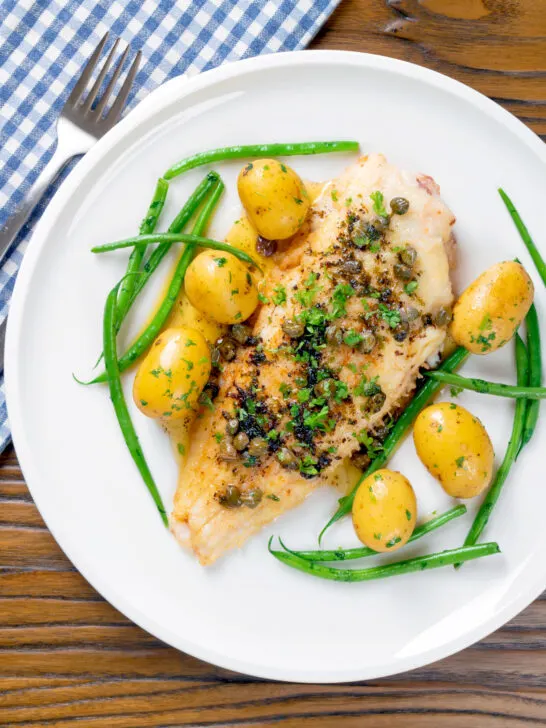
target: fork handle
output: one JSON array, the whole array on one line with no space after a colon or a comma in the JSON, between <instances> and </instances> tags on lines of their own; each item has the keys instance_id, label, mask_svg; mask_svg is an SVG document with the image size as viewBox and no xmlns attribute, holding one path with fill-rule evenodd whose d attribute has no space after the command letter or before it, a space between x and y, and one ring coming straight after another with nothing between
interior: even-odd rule
<instances>
[{"instance_id":1,"label":"fork handle","mask_svg":"<svg viewBox=\"0 0 546 728\"><path fill-rule=\"evenodd\" d=\"M71 158L78 152L58 144L54 153L22 201L0 231L0 265L2 264L10 250L20 231L29 218L51 183L55 180Z\"/></svg>"}]
</instances>

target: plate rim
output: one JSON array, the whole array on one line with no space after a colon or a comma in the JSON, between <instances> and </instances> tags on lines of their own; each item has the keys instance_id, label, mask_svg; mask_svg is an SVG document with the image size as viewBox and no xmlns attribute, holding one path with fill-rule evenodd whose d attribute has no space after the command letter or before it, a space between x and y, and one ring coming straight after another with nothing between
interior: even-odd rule
<instances>
[{"instance_id":1,"label":"plate rim","mask_svg":"<svg viewBox=\"0 0 546 728\"><path fill-rule=\"evenodd\" d=\"M68 176L73 184L61 186L36 226L23 260L12 297L6 336L5 391L12 436L23 475L33 499L55 541L86 580L113 606L147 632L179 650L222 668L261 678L304 683L340 683L384 677L424 666L449 656L483 639L515 616L537 598L546 585L546 568L539 578L532 579L516 600L499 610L487 621L460 636L417 655L397 659L396 664L382 667L344 670L320 669L316 671L270 667L222 654L196 644L157 623L103 580L100 572L67 534L45 497L31 484L40 479L39 469L33 460L32 449L28 440L19 396L20 384L17 361L23 315L31 277L57 218L62 212L78 185L125 135L134 130L157 111L173 102L173 90L176 103L198 90L228 79L253 73L257 70L294 65L349 65L381 70L389 70L443 89L467 101L506 127L524 142L546 166L546 146L538 136L514 116L486 96L458 81L433 70L409 62L374 54L337 50L306 50L259 56L225 64L192 77L177 76L155 89L106 135L96 143Z\"/></svg>"}]
</instances>

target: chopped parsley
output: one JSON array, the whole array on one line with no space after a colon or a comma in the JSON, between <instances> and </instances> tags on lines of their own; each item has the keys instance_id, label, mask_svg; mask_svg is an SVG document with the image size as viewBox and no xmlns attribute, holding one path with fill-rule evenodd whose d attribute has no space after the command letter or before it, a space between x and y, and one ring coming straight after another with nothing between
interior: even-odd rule
<instances>
[{"instance_id":1,"label":"chopped parsley","mask_svg":"<svg viewBox=\"0 0 546 728\"><path fill-rule=\"evenodd\" d=\"M273 501L278 502L280 501L280 497L275 494L271 493L272 494L267 494L266 497L267 498Z\"/></svg>"},{"instance_id":2,"label":"chopped parsley","mask_svg":"<svg viewBox=\"0 0 546 728\"><path fill-rule=\"evenodd\" d=\"M227 258L223 257L219 257L213 259L217 266L221 268L224 267L227 262Z\"/></svg>"},{"instance_id":3,"label":"chopped parsley","mask_svg":"<svg viewBox=\"0 0 546 728\"><path fill-rule=\"evenodd\" d=\"M269 299L263 294L260 291L258 294L258 298L259 302L263 304L267 304L269 303Z\"/></svg>"},{"instance_id":4,"label":"chopped parsley","mask_svg":"<svg viewBox=\"0 0 546 728\"><path fill-rule=\"evenodd\" d=\"M285 382L282 382L279 386L279 390L285 399L288 398L292 390L291 389Z\"/></svg>"},{"instance_id":5,"label":"chopped parsley","mask_svg":"<svg viewBox=\"0 0 546 728\"><path fill-rule=\"evenodd\" d=\"M332 201L337 202L338 200L338 195L336 190L334 188L331 192L331 197Z\"/></svg>"},{"instance_id":6,"label":"chopped parsley","mask_svg":"<svg viewBox=\"0 0 546 728\"><path fill-rule=\"evenodd\" d=\"M312 271L304 283L305 290L301 291L297 291L294 295L294 297L298 303L300 303L302 307L307 308L311 306L317 293L321 290L321 287L316 284L318 274Z\"/></svg>"},{"instance_id":7,"label":"chopped parsley","mask_svg":"<svg viewBox=\"0 0 546 728\"><path fill-rule=\"evenodd\" d=\"M455 462L458 468L462 468L465 460L465 456L461 456L457 458L456 458Z\"/></svg>"},{"instance_id":8,"label":"chopped parsley","mask_svg":"<svg viewBox=\"0 0 546 728\"><path fill-rule=\"evenodd\" d=\"M414 280L413 280L409 282L404 286L404 291L409 295L411 295L417 290L418 286L418 281Z\"/></svg>"},{"instance_id":9,"label":"chopped parsley","mask_svg":"<svg viewBox=\"0 0 546 728\"><path fill-rule=\"evenodd\" d=\"M274 294L272 297L273 303L276 305L281 305L285 303L287 299L286 290L283 285L279 285L274 288Z\"/></svg>"},{"instance_id":10,"label":"chopped parsley","mask_svg":"<svg viewBox=\"0 0 546 728\"><path fill-rule=\"evenodd\" d=\"M384 206L384 197L382 191L375 191L370 194L373 204L373 208L375 212L378 216L388 218L388 213Z\"/></svg>"},{"instance_id":11,"label":"chopped parsley","mask_svg":"<svg viewBox=\"0 0 546 728\"><path fill-rule=\"evenodd\" d=\"M354 288L350 285L346 283L342 283L337 285L332 294L332 307L331 318L334 319L340 318L346 315L346 304L349 298L355 294Z\"/></svg>"},{"instance_id":12,"label":"chopped parsley","mask_svg":"<svg viewBox=\"0 0 546 728\"><path fill-rule=\"evenodd\" d=\"M296 395L297 400L301 403L305 403L309 401L311 397L311 390L307 388L303 388L298 391Z\"/></svg>"},{"instance_id":13,"label":"chopped parsley","mask_svg":"<svg viewBox=\"0 0 546 728\"><path fill-rule=\"evenodd\" d=\"M360 444L366 448L367 456L372 460L383 450L383 446L376 440L369 435L365 429L361 429L359 433L352 433L355 438Z\"/></svg>"},{"instance_id":14,"label":"chopped parsley","mask_svg":"<svg viewBox=\"0 0 546 728\"><path fill-rule=\"evenodd\" d=\"M345 382L339 381L335 381L335 388L334 399L337 403L341 403L341 402L349 397L349 391L347 386Z\"/></svg>"},{"instance_id":15,"label":"chopped parsley","mask_svg":"<svg viewBox=\"0 0 546 728\"><path fill-rule=\"evenodd\" d=\"M363 339L362 335L357 332L353 329L350 329L344 337L344 341L348 346L352 347L356 347Z\"/></svg>"},{"instance_id":16,"label":"chopped parsley","mask_svg":"<svg viewBox=\"0 0 546 728\"><path fill-rule=\"evenodd\" d=\"M381 317L388 324L390 328L396 328L400 324L401 318L399 311L393 310L381 302L378 307Z\"/></svg>"},{"instance_id":17,"label":"chopped parsley","mask_svg":"<svg viewBox=\"0 0 546 728\"><path fill-rule=\"evenodd\" d=\"M222 441L223 437L223 436L221 433L217 432L215 434L214 432L214 437L217 443L219 443Z\"/></svg>"},{"instance_id":18,"label":"chopped parsley","mask_svg":"<svg viewBox=\"0 0 546 728\"><path fill-rule=\"evenodd\" d=\"M326 430L328 426L327 419L330 410L326 404L317 413L313 413L306 410L304 414L304 425L312 429Z\"/></svg>"},{"instance_id":19,"label":"chopped parsley","mask_svg":"<svg viewBox=\"0 0 546 728\"><path fill-rule=\"evenodd\" d=\"M305 455L301 462L299 469L301 473L308 475L318 475L319 471L316 466L318 462L317 458L310 455Z\"/></svg>"},{"instance_id":20,"label":"chopped parsley","mask_svg":"<svg viewBox=\"0 0 546 728\"><path fill-rule=\"evenodd\" d=\"M181 443L177 443L177 448L178 452L180 455L184 455L185 453L185 448L183 444Z\"/></svg>"}]
</instances>

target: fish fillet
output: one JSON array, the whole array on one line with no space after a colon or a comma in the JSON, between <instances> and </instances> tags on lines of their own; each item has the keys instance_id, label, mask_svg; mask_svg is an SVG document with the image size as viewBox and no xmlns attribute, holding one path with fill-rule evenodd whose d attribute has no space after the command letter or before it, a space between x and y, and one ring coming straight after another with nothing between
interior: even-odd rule
<instances>
[{"instance_id":1,"label":"fish fillet","mask_svg":"<svg viewBox=\"0 0 546 728\"><path fill-rule=\"evenodd\" d=\"M228 550L242 545L250 536L284 512L300 504L318 486L340 484L347 459L394 415L414 389L419 369L441 351L446 337L446 322L439 322L437 312L452 305L449 258L455 217L439 197L439 188L430 177L408 173L389 164L381 154L361 158L338 178L327 183L312 206L303 229L276 253L276 266L264 286L265 302L251 320L255 339L250 346L240 347L234 361L224 363L214 408L204 410L194 424L186 459L181 471L170 522L172 531L180 543L192 550L204 566L212 563ZM256 459L242 452L234 461L221 459L227 420L235 417L251 438L266 435L269 451ZM228 486L237 486L243 493L258 487L264 495L256 507L227 508L221 499ZM379 231L380 191L387 209L390 199L403 196L410 202L407 214L393 215L386 231ZM417 253L410 281L393 272L408 245ZM305 335L291 339L286 332L286 321L305 322ZM296 460L297 469L288 469L279 462L279 449L287 447ZM368 354L361 340L373 332L375 347ZM323 378L331 378L325 395L317 385Z\"/></svg>"}]
</instances>

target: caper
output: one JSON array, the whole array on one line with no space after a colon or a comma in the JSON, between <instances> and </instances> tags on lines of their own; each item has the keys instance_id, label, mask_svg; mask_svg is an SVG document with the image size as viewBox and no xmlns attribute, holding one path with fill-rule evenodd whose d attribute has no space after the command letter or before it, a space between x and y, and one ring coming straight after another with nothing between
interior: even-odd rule
<instances>
[{"instance_id":1,"label":"caper","mask_svg":"<svg viewBox=\"0 0 546 728\"><path fill-rule=\"evenodd\" d=\"M385 216L378 216L373 219L372 224L375 229L376 230L381 233L385 231L389 227L390 218Z\"/></svg>"},{"instance_id":2,"label":"caper","mask_svg":"<svg viewBox=\"0 0 546 728\"><path fill-rule=\"evenodd\" d=\"M314 389L315 394L319 397L323 397L327 398L331 396L332 392L332 388L333 380L330 378L326 378L315 384Z\"/></svg>"},{"instance_id":3,"label":"caper","mask_svg":"<svg viewBox=\"0 0 546 728\"><path fill-rule=\"evenodd\" d=\"M286 319L282 324L282 329L285 334L291 338L298 338L302 336L304 332L304 324L294 319Z\"/></svg>"},{"instance_id":4,"label":"caper","mask_svg":"<svg viewBox=\"0 0 546 728\"><path fill-rule=\"evenodd\" d=\"M417 252L411 245L407 245L400 251L399 256L400 261L411 268L414 267L415 263L417 259Z\"/></svg>"},{"instance_id":5,"label":"caper","mask_svg":"<svg viewBox=\"0 0 546 728\"><path fill-rule=\"evenodd\" d=\"M238 432L238 434L234 437L233 442L233 447L239 452L245 449L249 443L249 439L248 435L244 432Z\"/></svg>"},{"instance_id":6,"label":"caper","mask_svg":"<svg viewBox=\"0 0 546 728\"><path fill-rule=\"evenodd\" d=\"M277 458L282 467L293 470L298 468L298 459L290 449L283 446L277 453Z\"/></svg>"},{"instance_id":7,"label":"caper","mask_svg":"<svg viewBox=\"0 0 546 728\"><path fill-rule=\"evenodd\" d=\"M263 496L263 491L259 488L254 488L249 490L245 491L241 494L241 500L242 504L252 509L256 508L262 500Z\"/></svg>"},{"instance_id":8,"label":"caper","mask_svg":"<svg viewBox=\"0 0 546 728\"><path fill-rule=\"evenodd\" d=\"M199 403L205 405L210 405L211 401L215 399L218 395L220 389L217 381L210 379L207 383L199 396Z\"/></svg>"},{"instance_id":9,"label":"caper","mask_svg":"<svg viewBox=\"0 0 546 728\"><path fill-rule=\"evenodd\" d=\"M251 456L260 457L266 454L268 450L268 444L265 438L261 437L254 437L250 442L248 446L248 451Z\"/></svg>"},{"instance_id":10,"label":"caper","mask_svg":"<svg viewBox=\"0 0 546 728\"><path fill-rule=\"evenodd\" d=\"M232 418L227 421L226 428L226 433L231 436L237 434L239 427L239 422L236 418Z\"/></svg>"},{"instance_id":11,"label":"caper","mask_svg":"<svg viewBox=\"0 0 546 728\"><path fill-rule=\"evenodd\" d=\"M413 307L409 307L405 312L407 321L412 322L416 320L419 316L419 312L417 308Z\"/></svg>"},{"instance_id":12,"label":"caper","mask_svg":"<svg viewBox=\"0 0 546 728\"><path fill-rule=\"evenodd\" d=\"M388 435L390 431L390 427L388 427L385 425L381 425L375 429L375 437L381 442L383 442Z\"/></svg>"},{"instance_id":13,"label":"caper","mask_svg":"<svg viewBox=\"0 0 546 728\"><path fill-rule=\"evenodd\" d=\"M358 348L361 353L368 354L372 352L376 345L376 337L371 331L363 330L361 334L361 340L358 346Z\"/></svg>"},{"instance_id":14,"label":"caper","mask_svg":"<svg viewBox=\"0 0 546 728\"><path fill-rule=\"evenodd\" d=\"M340 265L340 269L344 272L350 274L357 274L361 272L362 268L362 263L357 260L350 259L342 261Z\"/></svg>"},{"instance_id":15,"label":"caper","mask_svg":"<svg viewBox=\"0 0 546 728\"><path fill-rule=\"evenodd\" d=\"M403 281L408 281L412 278L413 272L411 267L407 265L400 263L396 263L393 267L394 275L399 279Z\"/></svg>"},{"instance_id":16,"label":"caper","mask_svg":"<svg viewBox=\"0 0 546 728\"><path fill-rule=\"evenodd\" d=\"M366 408L369 413L375 413L379 412L382 408L386 400L386 396L384 392L381 391L376 393L369 397L366 404Z\"/></svg>"},{"instance_id":17,"label":"caper","mask_svg":"<svg viewBox=\"0 0 546 728\"><path fill-rule=\"evenodd\" d=\"M220 444L220 457L222 460L231 461L237 460L238 456L237 451L232 442L231 439L225 438Z\"/></svg>"},{"instance_id":18,"label":"caper","mask_svg":"<svg viewBox=\"0 0 546 728\"><path fill-rule=\"evenodd\" d=\"M332 324L327 327L325 333L327 343L331 345L338 345L342 343L343 337L343 333L341 329L336 325Z\"/></svg>"},{"instance_id":19,"label":"caper","mask_svg":"<svg viewBox=\"0 0 546 728\"><path fill-rule=\"evenodd\" d=\"M398 215L402 215L406 214L409 209L409 202L406 198L402 197L394 197L390 202L390 206L393 213Z\"/></svg>"},{"instance_id":20,"label":"caper","mask_svg":"<svg viewBox=\"0 0 546 728\"><path fill-rule=\"evenodd\" d=\"M231 335L239 344L244 345L248 343L252 335L252 331L250 327L243 324L234 324L231 329Z\"/></svg>"},{"instance_id":21,"label":"caper","mask_svg":"<svg viewBox=\"0 0 546 728\"><path fill-rule=\"evenodd\" d=\"M228 337L222 337L216 340L215 346L219 349L221 357L226 361L231 361L236 358L237 350L236 342L232 339Z\"/></svg>"},{"instance_id":22,"label":"caper","mask_svg":"<svg viewBox=\"0 0 546 728\"><path fill-rule=\"evenodd\" d=\"M409 331L409 325L407 321L401 321L396 327L393 332L393 338L398 342L403 342L407 338Z\"/></svg>"},{"instance_id":23,"label":"caper","mask_svg":"<svg viewBox=\"0 0 546 728\"><path fill-rule=\"evenodd\" d=\"M377 240L381 235L381 231L373 224L360 220L353 225L351 240L354 244L361 248L369 244L369 242Z\"/></svg>"},{"instance_id":24,"label":"caper","mask_svg":"<svg viewBox=\"0 0 546 728\"><path fill-rule=\"evenodd\" d=\"M449 324L452 318L452 314L450 309L446 307L441 307L436 313L434 317L434 324L440 327L445 326Z\"/></svg>"},{"instance_id":25,"label":"caper","mask_svg":"<svg viewBox=\"0 0 546 728\"><path fill-rule=\"evenodd\" d=\"M256 244L256 251L261 255L265 257L269 257L273 255L277 250L277 241L264 238L259 235Z\"/></svg>"},{"instance_id":26,"label":"caper","mask_svg":"<svg viewBox=\"0 0 546 728\"><path fill-rule=\"evenodd\" d=\"M216 346L212 348L211 355L211 363L212 367L219 367L220 365L221 356L220 349Z\"/></svg>"},{"instance_id":27,"label":"caper","mask_svg":"<svg viewBox=\"0 0 546 728\"><path fill-rule=\"evenodd\" d=\"M367 469L371 462L370 457L364 452L356 451L351 457L351 462L354 466L363 471Z\"/></svg>"},{"instance_id":28,"label":"caper","mask_svg":"<svg viewBox=\"0 0 546 728\"><path fill-rule=\"evenodd\" d=\"M241 492L237 486L230 485L226 487L224 492L219 495L218 500L220 504L224 507L229 508L236 508L241 506L242 504Z\"/></svg>"}]
</instances>

